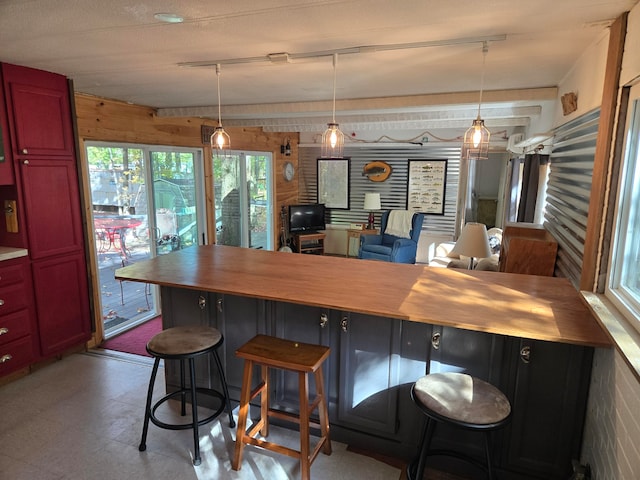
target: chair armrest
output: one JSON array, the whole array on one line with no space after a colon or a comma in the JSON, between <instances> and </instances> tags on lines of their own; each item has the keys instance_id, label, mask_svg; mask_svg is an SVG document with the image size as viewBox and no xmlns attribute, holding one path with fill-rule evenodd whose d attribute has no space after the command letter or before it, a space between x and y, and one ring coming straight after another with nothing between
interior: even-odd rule
<instances>
[{"instance_id":1,"label":"chair armrest","mask_svg":"<svg viewBox=\"0 0 640 480\"><path fill-rule=\"evenodd\" d=\"M360 244L361 246L368 245L381 245L382 243L382 235L361 235L360 238Z\"/></svg>"}]
</instances>

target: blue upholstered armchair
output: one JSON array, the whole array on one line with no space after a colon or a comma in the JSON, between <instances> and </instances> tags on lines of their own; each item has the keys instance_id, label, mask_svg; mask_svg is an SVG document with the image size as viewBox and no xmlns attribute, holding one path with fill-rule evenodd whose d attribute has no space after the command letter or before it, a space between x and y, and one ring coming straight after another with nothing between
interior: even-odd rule
<instances>
[{"instance_id":1,"label":"blue upholstered armchair","mask_svg":"<svg viewBox=\"0 0 640 480\"><path fill-rule=\"evenodd\" d=\"M361 241L359 252L359 258L364 259L372 259L391 262L402 263L415 263L416 259L417 246L424 219L424 214L420 213L414 213L411 220L411 229L408 233L411 238L405 238L385 233L387 226L390 211L386 211L382 213L381 222L380 235L363 235L360 237Z\"/></svg>"}]
</instances>

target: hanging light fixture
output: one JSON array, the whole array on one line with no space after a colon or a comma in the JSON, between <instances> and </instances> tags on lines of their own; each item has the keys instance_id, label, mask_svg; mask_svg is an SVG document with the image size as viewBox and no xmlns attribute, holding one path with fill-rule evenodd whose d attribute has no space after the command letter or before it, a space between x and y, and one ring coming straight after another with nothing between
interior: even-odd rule
<instances>
[{"instance_id":1,"label":"hanging light fixture","mask_svg":"<svg viewBox=\"0 0 640 480\"><path fill-rule=\"evenodd\" d=\"M488 51L488 42L484 41L482 49L483 56L483 60L479 101L477 118L473 122L472 126L465 132L462 152L463 158L470 160L484 160L488 159L488 155L490 134L489 130L485 126L480 114L480 110L482 101L483 86L484 80L486 55Z\"/></svg>"},{"instance_id":2,"label":"hanging light fixture","mask_svg":"<svg viewBox=\"0 0 640 480\"><path fill-rule=\"evenodd\" d=\"M212 150L214 150L217 157L227 157L230 147L230 138L223 128L221 120L221 106L220 83L220 64L216 64L217 87L218 109L218 125L215 129L210 139Z\"/></svg>"},{"instance_id":3,"label":"hanging light fixture","mask_svg":"<svg viewBox=\"0 0 640 480\"><path fill-rule=\"evenodd\" d=\"M344 144L344 134L339 130L339 125L335 120L335 108L336 86L336 72L338 53L333 53L333 71L334 75L333 82L333 109L332 122L327 124L329 126L322 136L321 155L322 158L343 158Z\"/></svg>"}]
</instances>

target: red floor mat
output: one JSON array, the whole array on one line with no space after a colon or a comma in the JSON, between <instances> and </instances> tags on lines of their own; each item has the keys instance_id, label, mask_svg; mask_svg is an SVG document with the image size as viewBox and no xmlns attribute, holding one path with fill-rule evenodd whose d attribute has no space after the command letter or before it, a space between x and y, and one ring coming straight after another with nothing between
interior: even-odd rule
<instances>
[{"instance_id":1,"label":"red floor mat","mask_svg":"<svg viewBox=\"0 0 640 480\"><path fill-rule=\"evenodd\" d=\"M162 318L159 316L148 321L141 325L121 334L106 341L100 345L101 348L123 352L150 357L145 348L148 341L156 334L162 330Z\"/></svg>"}]
</instances>

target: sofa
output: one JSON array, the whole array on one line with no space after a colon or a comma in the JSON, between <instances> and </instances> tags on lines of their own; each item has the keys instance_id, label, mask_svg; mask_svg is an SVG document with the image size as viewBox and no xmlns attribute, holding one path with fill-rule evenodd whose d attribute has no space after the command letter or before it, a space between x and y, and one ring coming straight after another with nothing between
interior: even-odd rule
<instances>
[{"instance_id":1,"label":"sofa","mask_svg":"<svg viewBox=\"0 0 640 480\"><path fill-rule=\"evenodd\" d=\"M428 265L436 267L455 268L468 269L470 261L470 257L461 256L451 253L456 242L442 242L436 247L434 257L430 259ZM499 271L499 263L500 249L502 241L502 229L495 227L487 231L489 238L489 243L492 255L486 258L474 259L474 269L480 271Z\"/></svg>"}]
</instances>

